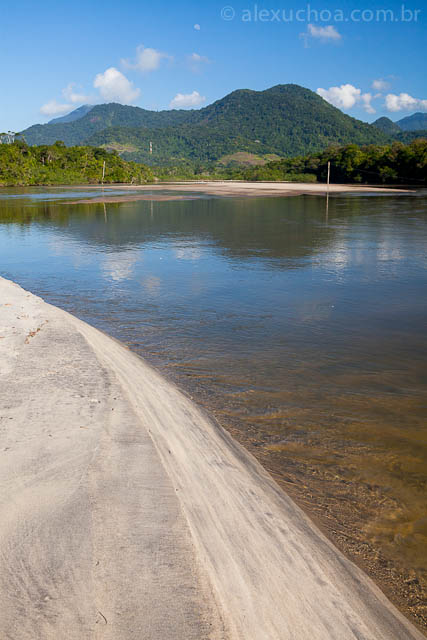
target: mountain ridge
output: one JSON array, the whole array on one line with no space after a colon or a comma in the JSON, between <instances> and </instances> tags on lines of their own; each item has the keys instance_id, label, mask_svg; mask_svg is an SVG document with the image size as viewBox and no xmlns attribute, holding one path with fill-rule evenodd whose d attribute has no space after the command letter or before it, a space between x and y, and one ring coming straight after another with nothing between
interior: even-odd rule
<instances>
[{"instance_id":1,"label":"mountain ridge","mask_svg":"<svg viewBox=\"0 0 427 640\"><path fill-rule=\"evenodd\" d=\"M34 125L23 132L29 144L51 144L61 139L67 146L85 144L115 149L127 159L154 164L197 162L215 162L225 155L243 152L271 154L287 157L321 150L331 145L350 144L379 144L389 142L389 136L376 127L347 115L310 90L295 84L281 84L262 91L239 89L201 109L152 111L113 103L95 106L81 118L42 125ZM150 142L154 144L150 154Z\"/></svg>"},{"instance_id":2,"label":"mountain ridge","mask_svg":"<svg viewBox=\"0 0 427 640\"><path fill-rule=\"evenodd\" d=\"M423 130L427 129L427 113L417 112L409 116L404 117L397 122L401 130L406 131L410 131Z\"/></svg>"}]
</instances>

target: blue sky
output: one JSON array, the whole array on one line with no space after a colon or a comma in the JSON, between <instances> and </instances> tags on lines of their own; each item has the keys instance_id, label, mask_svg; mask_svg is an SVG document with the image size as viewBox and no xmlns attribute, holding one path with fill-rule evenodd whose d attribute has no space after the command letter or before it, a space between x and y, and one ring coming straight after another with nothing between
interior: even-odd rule
<instances>
[{"instance_id":1,"label":"blue sky","mask_svg":"<svg viewBox=\"0 0 427 640\"><path fill-rule=\"evenodd\" d=\"M261 90L280 83L296 83L316 91L351 115L370 122L384 114L395 120L417 111L427 111L427 93L425 63L427 56L426 11L421 0L372 4L344 0L340 2L314 1L308 4L291 0L271 0L252 3L245 0L193 1L160 0L151 2L129 0L111 1L22 0L18 3L3 0L3 25L0 46L2 65L2 97L0 105L0 129L20 130L37 122L43 122L76 108L84 102L121 102L151 109L204 106L238 88Z\"/></svg>"}]
</instances>

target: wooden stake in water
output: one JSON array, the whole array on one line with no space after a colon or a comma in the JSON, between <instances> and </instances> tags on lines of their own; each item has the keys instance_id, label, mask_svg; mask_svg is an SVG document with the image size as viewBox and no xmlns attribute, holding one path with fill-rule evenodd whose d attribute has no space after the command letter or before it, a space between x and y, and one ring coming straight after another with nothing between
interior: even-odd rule
<instances>
[{"instance_id":1,"label":"wooden stake in water","mask_svg":"<svg viewBox=\"0 0 427 640\"><path fill-rule=\"evenodd\" d=\"M106 163L105 159L103 163L102 180L102 184L104 183L105 173Z\"/></svg>"},{"instance_id":2,"label":"wooden stake in water","mask_svg":"<svg viewBox=\"0 0 427 640\"><path fill-rule=\"evenodd\" d=\"M327 183L326 202L326 223L328 220L329 198L330 175L330 161L328 161L327 170Z\"/></svg>"}]
</instances>

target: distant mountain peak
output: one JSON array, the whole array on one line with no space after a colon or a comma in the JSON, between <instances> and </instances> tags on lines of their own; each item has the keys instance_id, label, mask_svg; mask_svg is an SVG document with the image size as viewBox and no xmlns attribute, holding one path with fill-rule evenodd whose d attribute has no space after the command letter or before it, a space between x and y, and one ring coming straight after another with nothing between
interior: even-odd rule
<instances>
[{"instance_id":1,"label":"distant mountain peak","mask_svg":"<svg viewBox=\"0 0 427 640\"><path fill-rule=\"evenodd\" d=\"M90 111L95 107L92 105L83 105L63 116L52 119L46 124L67 123L72 122L77 120L83 117Z\"/></svg>"},{"instance_id":2,"label":"distant mountain peak","mask_svg":"<svg viewBox=\"0 0 427 640\"><path fill-rule=\"evenodd\" d=\"M384 116L379 118L371 124L379 129L385 133L389 134L400 133L401 129L398 123L392 121L390 118Z\"/></svg>"},{"instance_id":3,"label":"distant mountain peak","mask_svg":"<svg viewBox=\"0 0 427 640\"><path fill-rule=\"evenodd\" d=\"M403 131L408 131L427 130L427 113L417 112L409 116L403 118L396 122Z\"/></svg>"}]
</instances>

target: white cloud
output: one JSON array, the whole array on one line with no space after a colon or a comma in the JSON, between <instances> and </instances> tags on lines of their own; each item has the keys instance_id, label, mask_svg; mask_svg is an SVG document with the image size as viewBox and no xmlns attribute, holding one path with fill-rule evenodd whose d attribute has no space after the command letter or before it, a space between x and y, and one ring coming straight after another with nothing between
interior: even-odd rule
<instances>
[{"instance_id":1,"label":"white cloud","mask_svg":"<svg viewBox=\"0 0 427 640\"><path fill-rule=\"evenodd\" d=\"M40 108L40 112L44 115L48 116L64 114L70 112L73 108L73 104L58 103L56 100L51 100L45 104Z\"/></svg>"},{"instance_id":2,"label":"white cloud","mask_svg":"<svg viewBox=\"0 0 427 640\"><path fill-rule=\"evenodd\" d=\"M84 93L79 93L74 89L78 86L74 83L70 83L61 91L64 101L60 102L52 100L43 105L40 109L41 114L49 116L65 114L73 110L76 104L82 105L83 104L92 104L96 102L96 97L83 94Z\"/></svg>"},{"instance_id":3,"label":"white cloud","mask_svg":"<svg viewBox=\"0 0 427 640\"><path fill-rule=\"evenodd\" d=\"M197 72L199 72L204 64L210 64L211 62L209 58L201 55L197 53L192 53L188 58L188 62L191 70L196 73Z\"/></svg>"},{"instance_id":4,"label":"white cloud","mask_svg":"<svg viewBox=\"0 0 427 640\"><path fill-rule=\"evenodd\" d=\"M377 79L372 82L372 88L377 91L381 92L386 90L390 87L390 83L387 81L381 78Z\"/></svg>"},{"instance_id":5,"label":"white cloud","mask_svg":"<svg viewBox=\"0 0 427 640\"><path fill-rule=\"evenodd\" d=\"M190 57L190 59L192 62L199 63L210 63L210 62L209 58L200 55L196 53L192 53Z\"/></svg>"},{"instance_id":6,"label":"white cloud","mask_svg":"<svg viewBox=\"0 0 427 640\"><path fill-rule=\"evenodd\" d=\"M312 24L308 24L307 35L311 37L325 42L330 41L336 41L341 40L342 36L336 29L333 25L323 26L316 26Z\"/></svg>"},{"instance_id":7,"label":"white cloud","mask_svg":"<svg viewBox=\"0 0 427 640\"><path fill-rule=\"evenodd\" d=\"M194 29L198 31L202 30L201 29L201 26L200 25L196 23L195 25L194 23Z\"/></svg>"},{"instance_id":8,"label":"white cloud","mask_svg":"<svg viewBox=\"0 0 427 640\"><path fill-rule=\"evenodd\" d=\"M328 89L318 88L316 93L327 101L337 107L343 109L350 109L358 103L369 113L375 113L375 110L371 103L373 96L369 93L362 94L361 90L350 84L344 84L340 86L331 87Z\"/></svg>"},{"instance_id":9,"label":"white cloud","mask_svg":"<svg viewBox=\"0 0 427 640\"><path fill-rule=\"evenodd\" d=\"M160 66L162 59L172 59L170 55L152 48L145 47L142 45L138 45L136 52L136 58L134 63L126 59L122 59L121 61L125 68L138 70L142 72L149 72L157 70Z\"/></svg>"},{"instance_id":10,"label":"white cloud","mask_svg":"<svg viewBox=\"0 0 427 640\"><path fill-rule=\"evenodd\" d=\"M419 109L417 110L427 111L427 100L415 98L406 93L400 93L399 95L395 94L387 94L385 100L385 104L388 111L392 112L396 112L404 110Z\"/></svg>"},{"instance_id":11,"label":"white cloud","mask_svg":"<svg viewBox=\"0 0 427 640\"><path fill-rule=\"evenodd\" d=\"M73 104L87 104L93 102L94 98L85 94L76 92L75 89L78 86L74 83L70 83L62 90L62 94L65 99Z\"/></svg>"},{"instance_id":12,"label":"white cloud","mask_svg":"<svg viewBox=\"0 0 427 640\"><path fill-rule=\"evenodd\" d=\"M344 84L340 86L331 87L328 89L318 88L316 93L336 107L349 109L353 107L360 98L361 90L350 84Z\"/></svg>"},{"instance_id":13,"label":"white cloud","mask_svg":"<svg viewBox=\"0 0 427 640\"><path fill-rule=\"evenodd\" d=\"M99 90L101 97L105 100L127 104L135 102L140 95L140 89L134 87L133 83L128 80L125 75L114 67L110 67L103 73L97 74L94 81L94 87Z\"/></svg>"},{"instance_id":14,"label":"white cloud","mask_svg":"<svg viewBox=\"0 0 427 640\"><path fill-rule=\"evenodd\" d=\"M49 116L60 115L68 113L75 109L77 105L98 103L102 100L115 101L123 103L132 103L140 96L140 90L134 87L132 83L119 71L115 68L111 67L104 72L97 75L94 81L94 87L99 90L99 96L95 95L88 95L78 90L80 87L74 83L69 83L62 91L63 101L52 100L43 105L39 111L44 115Z\"/></svg>"},{"instance_id":15,"label":"white cloud","mask_svg":"<svg viewBox=\"0 0 427 640\"><path fill-rule=\"evenodd\" d=\"M366 112L371 114L375 114L376 112L375 108L372 106L371 102L373 98L372 94L368 92L361 95L361 99L363 107Z\"/></svg>"},{"instance_id":16,"label":"white cloud","mask_svg":"<svg viewBox=\"0 0 427 640\"><path fill-rule=\"evenodd\" d=\"M206 101L206 97L200 95L198 91L194 91L190 94L186 94L178 93L172 100L169 105L171 109L179 109L189 107L196 107Z\"/></svg>"}]
</instances>

